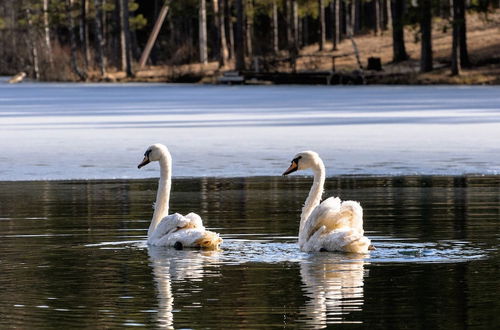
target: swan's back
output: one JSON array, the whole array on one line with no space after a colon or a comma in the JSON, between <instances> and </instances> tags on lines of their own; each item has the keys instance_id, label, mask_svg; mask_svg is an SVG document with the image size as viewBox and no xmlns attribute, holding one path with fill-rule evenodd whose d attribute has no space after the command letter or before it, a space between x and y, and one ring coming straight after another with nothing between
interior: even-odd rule
<instances>
[{"instance_id":1,"label":"swan's back","mask_svg":"<svg viewBox=\"0 0 500 330\"><path fill-rule=\"evenodd\" d=\"M307 221L303 229L299 234L299 244L304 251L319 251L323 250L332 251L339 251L361 253L367 253L370 244L370 240L364 236L363 223L363 210L359 203L355 201L349 201L341 202L339 198L332 197L325 200L314 209Z\"/></svg>"},{"instance_id":2,"label":"swan's back","mask_svg":"<svg viewBox=\"0 0 500 330\"><path fill-rule=\"evenodd\" d=\"M167 216L163 218L149 238L148 243L155 246L175 246L180 243L182 247L198 247L206 249L218 249L220 244L222 244L222 240L217 233L206 230L202 223L200 216L194 213L190 213L186 216L176 213Z\"/></svg>"}]
</instances>

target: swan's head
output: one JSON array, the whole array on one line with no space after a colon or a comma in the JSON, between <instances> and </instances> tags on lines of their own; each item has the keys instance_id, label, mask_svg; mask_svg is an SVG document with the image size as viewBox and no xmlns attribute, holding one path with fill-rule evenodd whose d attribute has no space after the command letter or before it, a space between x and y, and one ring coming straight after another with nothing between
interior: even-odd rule
<instances>
[{"instance_id":1,"label":"swan's head","mask_svg":"<svg viewBox=\"0 0 500 330\"><path fill-rule=\"evenodd\" d=\"M287 175L296 171L301 170L305 170L311 168L315 168L320 166L321 160L319 156L316 152L312 151L304 151L295 155L289 167L282 175Z\"/></svg>"},{"instance_id":2,"label":"swan's head","mask_svg":"<svg viewBox=\"0 0 500 330\"><path fill-rule=\"evenodd\" d=\"M144 154L144 158L143 160L138 166L139 169L144 166L153 161L159 161L168 154L168 150L167 147L162 144L154 144L147 148L146 152Z\"/></svg>"}]
</instances>

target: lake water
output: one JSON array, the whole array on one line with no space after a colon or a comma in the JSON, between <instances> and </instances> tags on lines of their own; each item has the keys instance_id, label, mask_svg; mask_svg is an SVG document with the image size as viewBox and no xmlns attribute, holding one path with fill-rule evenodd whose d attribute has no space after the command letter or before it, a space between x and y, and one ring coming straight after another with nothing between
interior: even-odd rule
<instances>
[{"instance_id":1,"label":"lake water","mask_svg":"<svg viewBox=\"0 0 500 330\"><path fill-rule=\"evenodd\" d=\"M146 84L67 84L25 83L13 86L0 82L0 328L123 328L128 327L165 328L321 328L325 327L399 329L497 329L500 324L499 272L500 176L500 87L415 87L205 86ZM368 255L300 252L296 243L300 210L311 183L311 177L280 177L296 151L316 149L325 161L328 173L325 195L361 201L365 215L365 231L377 249ZM157 141L168 145L174 157L174 178L171 211L185 214L192 211L201 215L207 227L220 233L225 241L220 252L147 248L146 237L156 190L158 165L136 169L147 146Z\"/></svg>"},{"instance_id":2,"label":"lake water","mask_svg":"<svg viewBox=\"0 0 500 330\"><path fill-rule=\"evenodd\" d=\"M172 212L199 212L208 227L221 233L224 240L223 250L216 252L147 248L145 240L157 184L156 180L131 180L2 182L0 193L0 274L0 328L118 328L122 327L229 328L267 328L271 327L318 328L340 324L348 328L495 329L499 324L499 259L498 251L500 204L500 178L496 176L409 176L405 177L337 177L326 180L327 194L360 200L365 210L365 228L377 249L369 255L353 255L338 253L301 253L296 244L300 209L311 182L311 178L295 177L210 178L176 179L173 187Z\"/></svg>"}]
</instances>

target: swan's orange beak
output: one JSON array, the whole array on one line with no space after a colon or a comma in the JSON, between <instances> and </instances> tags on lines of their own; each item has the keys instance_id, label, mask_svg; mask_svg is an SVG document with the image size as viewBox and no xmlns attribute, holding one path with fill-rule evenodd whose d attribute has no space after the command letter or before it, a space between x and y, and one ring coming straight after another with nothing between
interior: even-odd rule
<instances>
[{"instance_id":1,"label":"swan's orange beak","mask_svg":"<svg viewBox=\"0 0 500 330\"><path fill-rule=\"evenodd\" d=\"M296 161L294 160L293 160L290 166L283 174L284 176L289 174L298 170L298 165Z\"/></svg>"},{"instance_id":2,"label":"swan's orange beak","mask_svg":"<svg viewBox=\"0 0 500 330\"><path fill-rule=\"evenodd\" d=\"M139 169L144 166L148 164L150 161L148 157L146 156L145 156L142 162L138 165L138 169Z\"/></svg>"}]
</instances>

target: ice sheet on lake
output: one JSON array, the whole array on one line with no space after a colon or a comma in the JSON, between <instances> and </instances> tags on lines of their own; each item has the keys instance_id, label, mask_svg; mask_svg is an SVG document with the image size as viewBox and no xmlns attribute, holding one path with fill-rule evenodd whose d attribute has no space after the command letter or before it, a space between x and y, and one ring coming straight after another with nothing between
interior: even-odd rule
<instances>
[{"instance_id":1,"label":"ice sheet on lake","mask_svg":"<svg viewBox=\"0 0 500 330\"><path fill-rule=\"evenodd\" d=\"M325 161L329 175L352 174L453 174L476 173L495 174L500 172L500 87L403 87L223 86L140 84L85 84L25 83L17 85L0 84L0 180L84 179L97 178L137 178L157 176L157 166L150 166L140 170L136 167L148 145L158 142L166 144L172 152L174 160L174 176L235 176L280 175L296 152L307 149L317 150Z\"/></svg>"}]
</instances>

